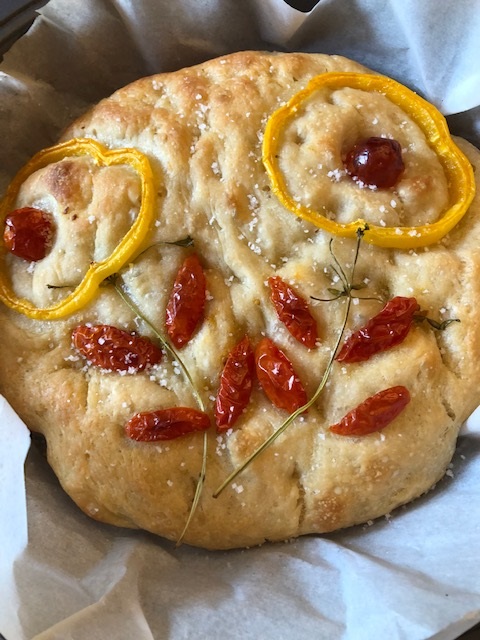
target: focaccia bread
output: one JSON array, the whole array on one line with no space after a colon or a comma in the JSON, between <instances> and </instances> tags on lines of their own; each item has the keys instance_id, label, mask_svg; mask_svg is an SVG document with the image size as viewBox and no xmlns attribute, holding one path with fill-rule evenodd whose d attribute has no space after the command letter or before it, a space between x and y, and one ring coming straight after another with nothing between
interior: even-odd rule
<instances>
[{"instance_id":1,"label":"focaccia bread","mask_svg":"<svg viewBox=\"0 0 480 640\"><path fill-rule=\"evenodd\" d=\"M15 303L0 305L0 390L32 430L45 435L48 459L66 492L90 517L122 527L141 528L172 540L213 549L250 546L306 534L329 532L380 517L429 490L444 474L452 457L460 426L480 402L480 328L476 308L480 293L480 207L477 197L448 235L424 247L414 242L452 206L453 182L426 132L400 103L384 92L349 86L312 91L276 131L278 147L270 160L279 166L268 171L263 158L268 120L315 77L328 72L372 73L346 58L316 54L242 52L179 71L141 79L99 103L67 130L61 140L84 139L101 142L104 154L66 153L25 174L9 209L30 207L47 213L53 230L46 256L32 262L3 250L3 269ZM404 168L391 186L374 186L346 171L346 156L358 141L374 137L399 142ZM32 309L60 306L95 265L107 263L145 209L153 216L145 233L130 238L134 250L90 293L59 317L23 312L16 300L28 300ZM359 361L337 358L346 338L370 322L388 305L394 324L364 340L373 351ZM134 440L133 415L169 409L200 429L180 436L178 424L157 437L151 425ZM123 334L103 359L95 359L113 333L95 339L87 330L104 325L145 337L145 367L138 367ZM323 220L345 224L361 220L376 229L396 229L405 241L394 247L370 240L373 232L361 222L352 238L324 229ZM320 213L320 225L289 210L275 181L281 171L290 200ZM118 162L109 162L109 150L132 149L146 157L151 175L120 153ZM218 418L229 406L227 383L244 385L232 393L239 410L233 421ZM379 411L390 399L378 394L392 388L401 405L395 415ZM282 432L225 485L225 481L282 425ZM350 434L330 429L359 406ZM472 164L479 165L479 152L462 140L456 141ZM188 312L183 320L175 317L173 290ZM291 413L313 398L308 408L285 425ZM193 263L193 271L179 282L179 269ZM223 372L231 352L240 361ZM387 348L393 331L405 332ZM174 333L187 324L186 338ZM288 359L280 363L276 347Z\"/></svg>"}]
</instances>

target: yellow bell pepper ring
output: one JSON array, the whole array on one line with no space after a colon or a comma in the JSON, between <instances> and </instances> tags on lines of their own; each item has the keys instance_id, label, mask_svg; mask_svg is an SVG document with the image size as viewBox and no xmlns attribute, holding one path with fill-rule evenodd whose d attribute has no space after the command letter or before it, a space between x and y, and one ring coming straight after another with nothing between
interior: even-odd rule
<instances>
[{"instance_id":1,"label":"yellow bell pepper ring","mask_svg":"<svg viewBox=\"0 0 480 640\"><path fill-rule=\"evenodd\" d=\"M38 308L29 301L16 296L7 277L5 265L6 248L2 247L0 254L0 300L8 307L33 319L44 320L55 320L66 316L83 307L92 300L101 282L122 268L135 254L141 246L153 222L154 212L154 179L150 163L147 157L137 149L127 148L110 150L95 140L86 138L76 138L39 151L16 175L8 187L6 195L0 205L0 219L2 223L13 208L21 186L30 175L52 163L60 161L67 157L90 156L98 166L129 165L138 173L141 183L141 201L137 217L128 231L106 260L91 263L80 284L68 295L56 304L45 308Z\"/></svg>"},{"instance_id":2,"label":"yellow bell pepper ring","mask_svg":"<svg viewBox=\"0 0 480 640\"><path fill-rule=\"evenodd\" d=\"M272 189L283 206L295 214L334 235L345 237L355 237L357 229L367 224L368 228L364 236L365 241L382 247L410 249L429 245L439 241L459 222L466 212L475 194L475 183L473 169L469 161L452 140L445 118L434 106L401 84L384 76L372 74L328 72L315 77L299 92L270 116L264 132L262 160L271 181ZM334 91L345 87L381 93L398 106L418 125L425 135L430 146L437 155L446 175L450 198L449 207L437 222L411 227L380 227L361 219L345 224L335 222L316 210L294 200L288 190L286 182L278 163L278 157L283 129L295 118L303 103L317 90L324 89Z\"/></svg>"}]
</instances>

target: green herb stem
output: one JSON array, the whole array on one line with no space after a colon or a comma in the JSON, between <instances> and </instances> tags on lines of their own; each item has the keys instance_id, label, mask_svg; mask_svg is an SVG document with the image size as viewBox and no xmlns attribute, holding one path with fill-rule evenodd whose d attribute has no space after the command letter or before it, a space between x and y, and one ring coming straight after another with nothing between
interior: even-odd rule
<instances>
[{"instance_id":1,"label":"green herb stem","mask_svg":"<svg viewBox=\"0 0 480 640\"><path fill-rule=\"evenodd\" d=\"M248 465L252 462L278 438L293 422L316 402L325 387L331 372L337 352L342 341L348 320L352 301L351 288L342 268L340 267L341 274L345 277L341 277L343 283L347 302L343 322L334 347L319 385L309 401L288 416L286 420L238 467L236 468L216 490L213 494L213 498L217 498L230 483L239 475L243 472ZM363 236L363 231L358 229L357 236L356 250L351 273L351 282L353 282L355 269L359 253L360 241ZM334 258L335 262L339 264L335 257Z\"/></svg>"},{"instance_id":2,"label":"green herb stem","mask_svg":"<svg viewBox=\"0 0 480 640\"><path fill-rule=\"evenodd\" d=\"M206 476L208 444L208 432L204 431L203 447L202 464L198 480L196 484L194 496L187 520L183 529L183 530L178 539L175 546L178 548L182 543L189 526L198 506L203 489Z\"/></svg>"},{"instance_id":3,"label":"green herb stem","mask_svg":"<svg viewBox=\"0 0 480 640\"><path fill-rule=\"evenodd\" d=\"M213 494L213 498L217 498L226 487L255 459L277 439L294 421L314 404L322 392L329 378L336 354L344 333L351 304L351 298L347 298L346 310L342 328L338 336L335 347L331 355L321 381L317 389L309 401L288 416L278 429L271 434L239 467L234 470Z\"/></svg>"},{"instance_id":4,"label":"green herb stem","mask_svg":"<svg viewBox=\"0 0 480 640\"><path fill-rule=\"evenodd\" d=\"M109 280L121 298L136 316L140 317L157 338L164 348L180 366L183 373L190 385L196 401L201 411L205 412L205 406L203 401L195 386L192 378L186 366L181 359L174 348L145 316L140 310L129 295L125 292L125 285L119 284L120 276L117 275ZM194 495L187 520L183 529L175 545L177 548L182 544L183 540L198 506L204 486L206 474L208 447L208 434L205 430L203 440L203 446L202 465L196 485Z\"/></svg>"},{"instance_id":5,"label":"green herb stem","mask_svg":"<svg viewBox=\"0 0 480 640\"><path fill-rule=\"evenodd\" d=\"M205 412L205 406L201 397L196 388L192 378L186 366L174 348L145 316L140 310L129 295L125 292L125 287L119 284L120 277L118 276L111 280L112 283L116 291L134 314L142 319L142 320L154 334L164 348L179 365L184 375L191 387L196 401L201 411Z\"/></svg>"}]
</instances>

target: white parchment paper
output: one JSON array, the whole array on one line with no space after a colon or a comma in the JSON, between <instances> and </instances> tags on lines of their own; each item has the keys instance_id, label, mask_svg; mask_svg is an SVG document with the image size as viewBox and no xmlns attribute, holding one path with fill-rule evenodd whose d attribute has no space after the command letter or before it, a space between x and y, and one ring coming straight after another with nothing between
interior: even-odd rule
<instances>
[{"instance_id":1,"label":"white parchment paper","mask_svg":"<svg viewBox=\"0 0 480 640\"><path fill-rule=\"evenodd\" d=\"M26 429L4 402L0 408L0 631L7 640L50 640L234 638L356 640L387 638L391 640L452 640L480 620L480 415L474 415L462 432L450 471L432 492L386 518L336 534L239 551L213 553L186 547L174 550L171 544L141 532L121 530L94 522L82 514L64 494L39 450L32 446L25 463L26 493L23 485L25 456L28 444ZM0 189L4 189L16 170L36 151L55 142L63 127L90 104L137 77L196 63L223 53L247 48L315 51L347 55L416 89L449 115L453 130L480 146L480 6L476 0L446 0L321 0L311 13L300 13L279 0L51 0L25 36L9 51L0 67ZM25 496L28 516L28 545L25 512Z\"/></svg>"}]
</instances>

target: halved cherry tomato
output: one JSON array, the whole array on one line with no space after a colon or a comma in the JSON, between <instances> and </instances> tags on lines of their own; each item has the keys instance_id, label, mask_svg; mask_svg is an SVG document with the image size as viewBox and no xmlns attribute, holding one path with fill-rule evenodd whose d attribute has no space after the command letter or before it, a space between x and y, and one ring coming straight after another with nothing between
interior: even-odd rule
<instances>
[{"instance_id":1,"label":"halved cherry tomato","mask_svg":"<svg viewBox=\"0 0 480 640\"><path fill-rule=\"evenodd\" d=\"M390 424L403 410L410 401L411 397L407 388L403 386L396 386L381 391L374 395L368 398L354 409L344 416L340 422L330 427L330 431L338 435L349 436L362 436L381 430Z\"/></svg>"},{"instance_id":2,"label":"halved cherry tomato","mask_svg":"<svg viewBox=\"0 0 480 640\"><path fill-rule=\"evenodd\" d=\"M306 301L297 291L278 276L273 276L268 279L268 283L271 291L271 300L275 308L279 320L283 323L294 338L308 348L314 348L317 340L317 324L310 312Z\"/></svg>"},{"instance_id":3,"label":"halved cherry tomato","mask_svg":"<svg viewBox=\"0 0 480 640\"><path fill-rule=\"evenodd\" d=\"M166 310L166 323L168 335L175 347L180 348L189 342L203 317L206 297L206 281L200 261L196 254L191 254L184 261L177 274Z\"/></svg>"},{"instance_id":4,"label":"halved cherry tomato","mask_svg":"<svg viewBox=\"0 0 480 640\"><path fill-rule=\"evenodd\" d=\"M198 410L187 407L174 407L157 410L138 413L133 416L128 422L125 427L126 434L130 438L137 441L149 442L169 440L177 438L194 432L207 430L210 425L210 419L208 415Z\"/></svg>"},{"instance_id":5,"label":"halved cherry tomato","mask_svg":"<svg viewBox=\"0 0 480 640\"><path fill-rule=\"evenodd\" d=\"M140 371L161 361L163 351L146 337L130 333L109 325L79 325L72 333L72 341L74 348L92 364L107 370L118 371Z\"/></svg>"},{"instance_id":6,"label":"halved cherry tomato","mask_svg":"<svg viewBox=\"0 0 480 640\"><path fill-rule=\"evenodd\" d=\"M365 361L375 354L389 349L399 344L405 339L409 332L413 321L414 315L420 308L415 298L397 296L391 299L378 314L369 320L366 325L351 334L345 342L336 358L338 362L351 363Z\"/></svg>"},{"instance_id":7,"label":"halved cherry tomato","mask_svg":"<svg viewBox=\"0 0 480 640\"><path fill-rule=\"evenodd\" d=\"M303 386L290 361L271 339L265 337L258 344L255 350L256 370L258 380L266 395L275 406L291 413L297 410L307 402L307 396Z\"/></svg>"},{"instance_id":8,"label":"halved cherry tomato","mask_svg":"<svg viewBox=\"0 0 480 640\"><path fill-rule=\"evenodd\" d=\"M51 214L39 209L31 207L25 207L14 210L5 217L4 242L7 249L13 254L25 260L32 261L38 261L43 259L47 254L51 246L54 233L54 228Z\"/></svg>"},{"instance_id":9,"label":"halved cherry tomato","mask_svg":"<svg viewBox=\"0 0 480 640\"><path fill-rule=\"evenodd\" d=\"M246 335L230 352L221 375L220 385L216 400L215 415L217 431L222 432L232 427L247 405L251 395L255 366L254 354L249 339Z\"/></svg>"}]
</instances>

